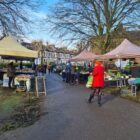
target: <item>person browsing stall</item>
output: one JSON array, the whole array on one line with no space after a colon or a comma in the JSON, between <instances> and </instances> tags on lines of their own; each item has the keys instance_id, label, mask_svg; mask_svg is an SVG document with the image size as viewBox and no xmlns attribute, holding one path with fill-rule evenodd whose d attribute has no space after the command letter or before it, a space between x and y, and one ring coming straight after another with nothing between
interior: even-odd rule
<instances>
[{"instance_id":1,"label":"person browsing stall","mask_svg":"<svg viewBox=\"0 0 140 140\"><path fill-rule=\"evenodd\" d=\"M9 76L9 80L8 84L9 88L11 88L11 84L14 78L15 74L15 68L13 63L12 61L9 65L8 63L7 74L8 78Z\"/></svg>"}]
</instances>

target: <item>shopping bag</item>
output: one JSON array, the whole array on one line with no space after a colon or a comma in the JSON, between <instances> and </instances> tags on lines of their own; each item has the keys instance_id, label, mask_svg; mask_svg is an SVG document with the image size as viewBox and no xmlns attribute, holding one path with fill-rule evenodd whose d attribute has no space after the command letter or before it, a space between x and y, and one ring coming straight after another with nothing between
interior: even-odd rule
<instances>
[{"instance_id":1,"label":"shopping bag","mask_svg":"<svg viewBox=\"0 0 140 140\"><path fill-rule=\"evenodd\" d=\"M91 76L88 76L88 79L86 85L87 88L91 88L92 86L93 80L93 76L89 75Z\"/></svg>"}]
</instances>

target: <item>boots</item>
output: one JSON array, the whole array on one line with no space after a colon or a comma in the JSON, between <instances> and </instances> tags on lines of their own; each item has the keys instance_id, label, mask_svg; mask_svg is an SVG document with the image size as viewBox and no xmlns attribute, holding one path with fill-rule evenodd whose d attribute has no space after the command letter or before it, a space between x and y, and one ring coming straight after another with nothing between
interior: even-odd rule
<instances>
[{"instance_id":1,"label":"boots","mask_svg":"<svg viewBox=\"0 0 140 140\"><path fill-rule=\"evenodd\" d=\"M89 98L88 101L88 103L92 103L91 102L94 97L94 93L92 93Z\"/></svg>"},{"instance_id":2,"label":"boots","mask_svg":"<svg viewBox=\"0 0 140 140\"><path fill-rule=\"evenodd\" d=\"M98 97L98 105L101 106L101 94L99 92Z\"/></svg>"}]
</instances>

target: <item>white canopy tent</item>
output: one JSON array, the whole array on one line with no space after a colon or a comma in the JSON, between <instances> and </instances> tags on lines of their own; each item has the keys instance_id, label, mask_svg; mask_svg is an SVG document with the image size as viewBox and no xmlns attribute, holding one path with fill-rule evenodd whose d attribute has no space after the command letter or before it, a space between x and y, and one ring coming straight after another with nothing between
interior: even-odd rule
<instances>
[{"instance_id":1,"label":"white canopy tent","mask_svg":"<svg viewBox=\"0 0 140 140\"><path fill-rule=\"evenodd\" d=\"M97 58L99 56L95 54L86 50L83 51L79 54L76 56L70 59L70 61L76 62L81 61L91 61Z\"/></svg>"},{"instance_id":2,"label":"white canopy tent","mask_svg":"<svg viewBox=\"0 0 140 140\"><path fill-rule=\"evenodd\" d=\"M14 37L9 36L7 37L6 37L1 40L0 41L0 56L5 57L25 58L30 59L34 59L38 57L38 52L36 51L30 50L26 48L23 46L18 42L17 41Z\"/></svg>"},{"instance_id":3,"label":"white canopy tent","mask_svg":"<svg viewBox=\"0 0 140 140\"><path fill-rule=\"evenodd\" d=\"M111 51L101 56L102 59L107 59L122 58L131 58L140 57L140 47L130 42L129 40L125 39L124 40L118 47L117 47Z\"/></svg>"}]
</instances>

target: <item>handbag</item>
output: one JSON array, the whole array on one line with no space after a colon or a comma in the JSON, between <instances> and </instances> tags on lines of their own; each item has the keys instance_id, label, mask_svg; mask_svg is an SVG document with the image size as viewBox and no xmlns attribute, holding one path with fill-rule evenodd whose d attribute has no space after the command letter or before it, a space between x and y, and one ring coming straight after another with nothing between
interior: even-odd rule
<instances>
[{"instance_id":1,"label":"handbag","mask_svg":"<svg viewBox=\"0 0 140 140\"><path fill-rule=\"evenodd\" d=\"M91 76L88 76L88 79L86 85L87 88L91 88L92 86L93 80L93 76L89 75Z\"/></svg>"}]
</instances>

